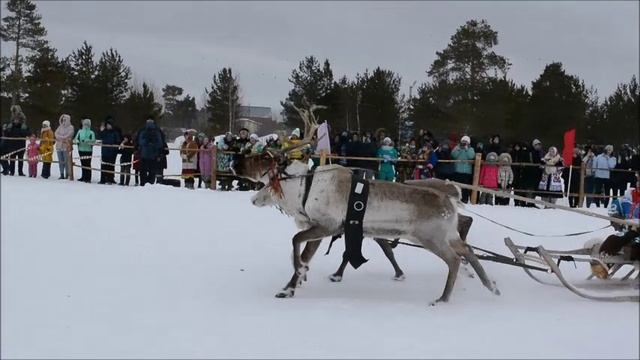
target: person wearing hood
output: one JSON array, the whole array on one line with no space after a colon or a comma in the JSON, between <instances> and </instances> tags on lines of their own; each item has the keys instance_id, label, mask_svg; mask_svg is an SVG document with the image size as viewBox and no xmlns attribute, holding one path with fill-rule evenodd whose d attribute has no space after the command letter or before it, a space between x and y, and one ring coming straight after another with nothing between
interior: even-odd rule
<instances>
[{"instance_id":1,"label":"person wearing hood","mask_svg":"<svg viewBox=\"0 0 640 360\"><path fill-rule=\"evenodd\" d=\"M440 160L447 160L445 161L438 161L434 169L436 178L444 180L454 180L455 165L449 160L452 160L450 140L444 140L439 147L435 151L437 158Z\"/></svg>"},{"instance_id":2,"label":"person wearing hood","mask_svg":"<svg viewBox=\"0 0 640 360\"><path fill-rule=\"evenodd\" d=\"M101 152L101 169L100 184L116 184L114 175L116 158L118 153L118 147L122 141L121 139L120 132L114 127L113 118L109 116L101 126L98 135L98 139L102 141Z\"/></svg>"},{"instance_id":3,"label":"person wearing hood","mask_svg":"<svg viewBox=\"0 0 640 360\"><path fill-rule=\"evenodd\" d=\"M146 121L145 127L138 132L136 142L135 141L140 158L140 186L143 186L147 183L154 184L156 181L156 176L158 169L159 159L163 150L164 143L160 131L156 125L153 118L149 117Z\"/></svg>"},{"instance_id":4,"label":"person wearing hood","mask_svg":"<svg viewBox=\"0 0 640 360\"><path fill-rule=\"evenodd\" d=\"M493 152L489 152L486 157L486 159L481 166L480 174L479 179L479 183L482 187L494 190L498 190L499 180L499 174L498 157L497 153ZM482 192L479 197L479 204L494 205L494 195L486 192Z\"/></svg>"},{"instance_id":5,"label":"person wearing hood","mask_svg":"<svg viewBox=\"0 0 640 360\"><path fill-rule=\"evenodd\" d=\"M382 146L378 150L377 157L383 159L380 164L378 172L378 180L387 181L394 181L396 174L394 165L398 158L398 154L397 150L393 146L393 142L389 137L385 137L382 142Z\"/></svg>"},{"instance_id":6,"label":"person wearing hood","mask_svg":"<svg viewBox=\"0 0 640 360\"><path fill-rule=\"evenodd\" d=\"M557 147L551 146L548 150L547 154L541 159L541 164L544 165L542 171L542 176L537 189L541 191L540 195L543 201L546 201L551 203L555 203L556 199L563 197L562 169L564 165L562 156L558 152Z\"/></svg>"},{"instance_id":7,"label":"person wearing hood","mask_svg":"<svg viewBox=\"0 0 640 360\"><path fill-rule=\"evenodd\" d=\"M510 154L506 152L503 153L498 156L499 169L498 184L501 191L510 192L513 185L514 178L514 174L511 167L512 159ZM510 199L509 197L502 197L496 196L496 205L509 205Z\"/></svg>"},{"instance_id":8,"label":"person wearing hood","mask_svg":"<svg viewBox=\"0 0 640 360\"><path fill-rule=\"evenodd\" d=\"M202 145L200 145L200 150L198 159L199 165L199 170L201 178L204 183L205 189L211 189L211 183L212 161L213 160L212 151L214 147L213 143L210 141L209 137L205 136L202 140Z\"/></svg>"},{"instance_id":9,"label":"person wearing hood","mask_svg":"<svg viewBox=\"0 0 640 360\"><path fill-rule=\"evenodd\" d=\"M198 151L198 146L195 140L195 134L189 132L181 146L180 154L182 159L182 177L185 183L185 187L193 190L195 182L194 175L196 173L198 166L198 159L197 155Z\"/></svg>"},{"instance_id":10,"label":"person wearing hood","mask_svg":"<svg viewBox=\"0 0 640 360\"><path fill-rule=\"evenodd\" d=\"M93 146L96 140L95 133L91 129L91 121L89 118L83 117L82 124L82 128L77 133L74 139L74 143L78 144L78 150L82 167L82 175L79 180L87 183L91 182L92 173L91 166Z\"/></svg>"},{"instance_id":11,"label":"person wearing hood","mask_svg":"<svg viewBox=\"0 0 640 360\"><path fill-rule=\"evenodd\" d=\"M460 141L460 144L455 147L451 153L452 160L456 160L454 167L454 180L464 184L468 184L471 185L473 181L473 164L468 161L475 159L475 152L473 148L470 144L471 140L469 136L463 136ZM461 195L462 193L461 201L468 203L471 191L467 189L461 189Z\"/></svg>"},{"instance_id":12,"label":"person wearing hood","mask_svg":"<svg viewBox=\"0 0 640 360\"><path fill-rule=\"evenodd\" d=\"M50 126L50 122L46 119L42 124L39 149L43 164L41 176L46 179L50 177L51 163L53 159L54 145L54 134Z\"/></svg>"},{"instance_id":13,"label":"person wearing hood","mask_svg":"<svg viewBox=\"0 0 640 360\"><path fill-rule=\"evenodd\" d=\"M74 128L72 124L70 115L66 114L62 114L59 119L59 125L55 131L54 135L56 140L55 147L59 168L60 175L59 179L66 179L69 175L66 170L68 169L74 170L68 165L71 161L71 155L73 146L72 144L74 132Z\"/></svg>"},{"instance_id":14,"label":"person wearing hood","mask_svg":"<svg viewBox=\"0 0 640 360\"><path fill-rule=\"evenodd\" d=\"M297 128L292 131L291 135L288 140L285 141L283 145L284 148L292 147L298 145L302 143L301 137L301 133L299 128ZM309 146L305 144L305 146L289 152L287 155L289 160L302 160L304 157L304 150L308 150Z\"/></svg>"}]
</instances>

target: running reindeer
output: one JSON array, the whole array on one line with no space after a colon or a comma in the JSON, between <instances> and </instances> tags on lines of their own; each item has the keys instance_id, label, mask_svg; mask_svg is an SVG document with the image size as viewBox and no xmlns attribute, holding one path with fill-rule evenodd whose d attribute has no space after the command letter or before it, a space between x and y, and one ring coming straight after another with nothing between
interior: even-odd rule
<instances>
[{"instance_id":1,"label":"running reindeer","mask_svg":"<svg viewBox=\"0 0 640 360\"><path fill-rule=\"evenodd\" d=\"M292 297L299 282L306 275L309 263L319 246L322 239L344 233L346 214L352 179L352 171L339 165L318 166L312 173L307 165L297 160L286 166L285 154L302 145L277 151L270 150L261 155L236 158L233 168L236 175L266 184L265 191L270 191L271 199L284 213L292 217L300 231L292 238L294 274L283 290L277 293L275 297ZM375 238L399 238L406 239L430 251L442 259L448 266L448 274L442 295L434 303L448 301L455 284L462 257L470 263L485 287L495 294L500 295L495 283L489 279L478 259L460 237L458 230L458 216L459 190L456 197L415 182L411 184L370 181L368 203L363 222L363 236ZM319 106L309 106L309 110L299 112L305 123L305 138L301 144L309 144L318 125L313 111ZM254 197L253 202L259 206L265 204ZM302 243L305 247L301 253Z\"/></svg>"}]
</instances>

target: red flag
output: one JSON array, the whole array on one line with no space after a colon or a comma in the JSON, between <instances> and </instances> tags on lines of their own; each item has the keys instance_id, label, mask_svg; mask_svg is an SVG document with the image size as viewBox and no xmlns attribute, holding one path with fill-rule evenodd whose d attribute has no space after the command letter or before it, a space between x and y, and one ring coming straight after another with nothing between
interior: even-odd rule
<instances>
[{"instance_id":1,"label":"red flag","mask_svg":"<svg viewBox=\"0 0 640 360\"><path fill-rule=\"evenodd\" d=\"M564 139L563 158L565 166L570 166L572 163L573 153L575 146L576 129L574 127L573 129L567 130L564 134Z\"/></svg>"}]
</instances>

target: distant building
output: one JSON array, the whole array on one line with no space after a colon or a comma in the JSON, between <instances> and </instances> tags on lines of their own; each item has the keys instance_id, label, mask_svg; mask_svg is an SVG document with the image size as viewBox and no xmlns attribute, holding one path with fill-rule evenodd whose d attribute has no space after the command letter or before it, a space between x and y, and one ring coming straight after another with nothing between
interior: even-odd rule
<instances>
[{"instance_id":1,"label":"distant building","mask_svg":"<svg viewBox=\"0 0 640 360\"><path fill-rule=\"evenodd\" d=\"M283 124L273 120L271 109L270 107L250 106L240 106L239 108L238 117L234 123L235 132L244 127L248 129L250 133L255 133L261 136L272 133L281 133L286 130Z\"/></svg>"}]
</instances>

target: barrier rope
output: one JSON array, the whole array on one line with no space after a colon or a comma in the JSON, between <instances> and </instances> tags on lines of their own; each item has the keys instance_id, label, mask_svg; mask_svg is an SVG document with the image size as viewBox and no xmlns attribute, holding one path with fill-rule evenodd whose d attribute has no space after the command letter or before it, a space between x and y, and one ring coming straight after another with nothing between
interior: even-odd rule
<instances>
[{"instance_id":1,"label":"barrier rope","mask_svg":"<svg viewBox=\"0 0 640 360\"><path fill-rule=\"evenodd\" d=\"M12 155L26 150L26 147L19 149L3 155L1 156L0 157L1 160L5 160L10 159L11 154Z\"/></svg>"}]
</instances>

